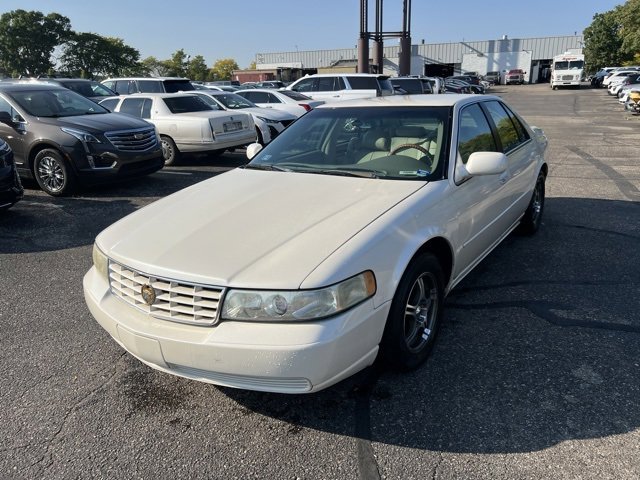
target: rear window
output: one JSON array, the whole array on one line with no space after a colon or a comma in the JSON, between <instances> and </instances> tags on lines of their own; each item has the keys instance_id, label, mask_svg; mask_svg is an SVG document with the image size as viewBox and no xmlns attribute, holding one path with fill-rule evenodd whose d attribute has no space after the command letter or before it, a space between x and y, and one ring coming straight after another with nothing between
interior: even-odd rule
<instances>
[{"instance_id":1,"label":"rear window","mask_svg":"<svg viewBox=\"0 0 640 480\"><path fill-rule=\"evenodd\" d=\"M176 97L171 97L163 98L164 102L172 113L177 114L204 111L211 111L212 109L207 103L197 96L178 96Z\"/></svg>"},{"instance_id":2,"label":"rear window","mask_svg":"<svg viewBox=\"0 0 640 480\"><path fill-rule=\"evenodd\" d=\"M378 91L380 87L379 86L377 78L373 77L352 77L346 77L352 89L359 90L374 90Z\"/></svg>"},{"instance_id":3,"label":"rear window","mask_svg":"<svg viewBox=\"0 0 640 480\"><path fill-rule=\"evenodd\" d=\"M310 100L310 97L307 96L297 92L289 90L283 90L278 92L294 100L298 100L302 101L306 100Z\"/></svg>"},{"instance_id":4,"label":"rear window","mask_svg":"<svg viewBox=\"0 0 640 480\"><path fill-rule=\"evenodd\" d=\"M192 91L196 89L189 80L164 80L163 82L166 93L175 93L181 91Z\"/></svg>"}]
</instances>

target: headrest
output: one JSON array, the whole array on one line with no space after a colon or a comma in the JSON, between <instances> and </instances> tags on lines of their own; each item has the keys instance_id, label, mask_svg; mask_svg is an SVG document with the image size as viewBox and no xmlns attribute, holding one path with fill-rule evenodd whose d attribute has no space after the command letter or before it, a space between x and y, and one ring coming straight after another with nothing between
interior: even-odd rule
<instances>
[{"instance_id":1,"label":"headrest","mask_svg":"<svg viewBox=\"0 0 640 480\"><path fill-rule=\"evenodd\" d=\"M395 135L397 137L406 137L423 138L427 136L427 131L424 127L418 126L402 126L396 128Z\"/></svg>"},{"instance_id":2,"label":"headrest","mask_svg":"<svg viewBox=\"0 0 640 480\"><path fill-rule=\"evenodd\" d=\"M362 141L362 148L372 150L389 151L389 139L386 137L379 131L370 130L366 132L363 136Z\"/></svg>"}]
</instances>

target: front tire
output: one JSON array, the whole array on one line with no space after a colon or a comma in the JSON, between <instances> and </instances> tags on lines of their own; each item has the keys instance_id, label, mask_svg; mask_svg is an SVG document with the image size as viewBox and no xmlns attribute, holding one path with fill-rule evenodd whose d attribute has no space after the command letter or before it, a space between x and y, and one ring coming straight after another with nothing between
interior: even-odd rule
<instances>
[{"instance_id":1,"label":"front tire","mask_svg":"<svg viewBox=\"0 0 640 480\"><path fill-rule=\"evenodd\" d=\"M75 175L66 161L58 151L53 149L45 149L38 152L34 160L34 176L41 189L50 195L55 196L61 196L69 194L75 189L76 181Z\"/></svg>"},{"instance_id":2,"label":"front tire","mask_svg":"<svg viewBox=\"0 0 640 480\"><path fill-rule=\"evenodd\" d=\"M161 138L162 153L165 161L165 165L171 165L175 164L179 157L180 153L174 141L168 136L162 135Z\"/></svg>"},{"instance_id":3,"label":"front tire","mask_svg":"<svg viewBox=\"0 0 640 480\"><path fill-rule=\"evenodd\" d=\"M518 227L518 233L526 235L532 235L537 232L540 226L544 209L545 195L545 182L546 178L545 173L541 171L538 176L531 200Z\"/></svg>"},{"instance_id":4,"label":"front tire","mask_svg":"<svg viewBox=\"0 0 640 480\"><path fill-rule=\"evenodd\" d=\"M442 269L436 257L430 253L424 253L413 260L403 275L393 298L381 344L381 356L386 363L396 369L405 371L415 369L426 360L433 346L441 319L444 301L444 283Z\"/></svg>"}]
</instances>

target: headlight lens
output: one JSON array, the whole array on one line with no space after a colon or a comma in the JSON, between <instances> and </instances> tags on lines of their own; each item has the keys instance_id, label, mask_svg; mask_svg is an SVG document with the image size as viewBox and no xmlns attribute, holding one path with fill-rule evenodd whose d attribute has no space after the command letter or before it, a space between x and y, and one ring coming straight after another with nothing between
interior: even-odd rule
<instances>
[{"instance_id":1,"label":"headlight lens","mask_svg":"<svg viewBox=\"0 0 640 480\"><path fill-rule=\"evenodd\" d=\"M101 143L101 141L91 134L87 132L70 128L65 127L61 127L61 130L73 136L84 143Z\"/></svg>"},{"instance_id":2,"label":"headlight lens","mask_svg":"<svg viewBox=\"0 0 640 480\"><path fill-rule=\"evenodd\" d=\"M275 124L279 123L278 121L274 120L259 116L255 116L259 119L263 121L268 124Z\"/></svg>"},{"instance_id":3,"label":"headlight lens","mask_svg":"<svg viewBox=\"0 0 640 480\"><path fill-rule=\"evenodd\" d=\"M305 321L325 318L342 312L374 295L376 291L376 282L372 271L367 271L331 286L314 290L274 291L248 290L229 290L225 297L221 315L222 320L261 321L265 322L276 321Z\"/></svg>"},{"instance_id":4,"label":"headlight lens","mask_svg":"<svg viewBox=\"0 0 640 480\"><path fill-rule=\"evenodd\" d=\"M102 277L106 280L108 280L108 257L99 249L94 242L92 254L93 263L96 269Z\"/></svg>"}]
</instances>

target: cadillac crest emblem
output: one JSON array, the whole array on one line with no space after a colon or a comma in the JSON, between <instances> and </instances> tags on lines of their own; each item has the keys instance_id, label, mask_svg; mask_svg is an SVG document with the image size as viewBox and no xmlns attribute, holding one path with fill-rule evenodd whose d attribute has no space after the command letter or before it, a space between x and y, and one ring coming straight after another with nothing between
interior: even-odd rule
<instances>
[{"instance_id":1,"label":"cadillac crest emblem","mask_svg":"<svg viewBox=\"0 0 640 480\"><path fill-rule=\"evenodd\" d=\"M151 305L155 302L156 298L156 292L150 285L146 284L141 287L141 291L140 292L143 299L146 304L150 306Z\"/></svg>"}]
</instances>

